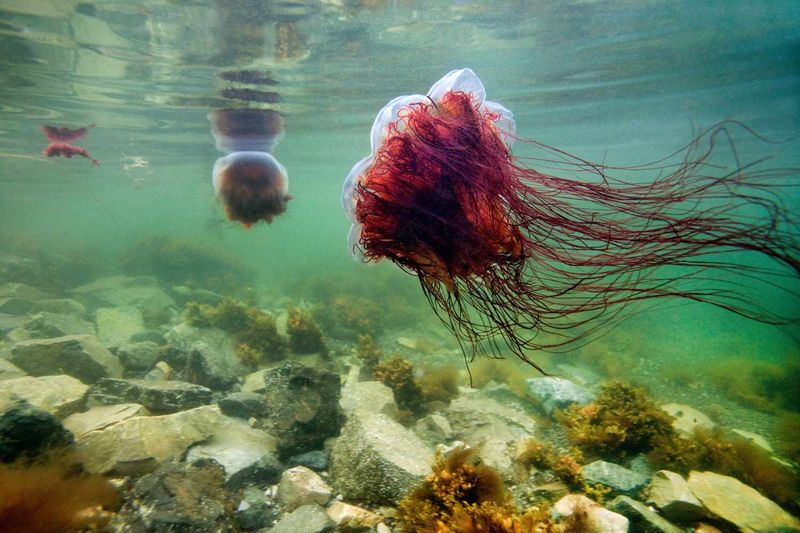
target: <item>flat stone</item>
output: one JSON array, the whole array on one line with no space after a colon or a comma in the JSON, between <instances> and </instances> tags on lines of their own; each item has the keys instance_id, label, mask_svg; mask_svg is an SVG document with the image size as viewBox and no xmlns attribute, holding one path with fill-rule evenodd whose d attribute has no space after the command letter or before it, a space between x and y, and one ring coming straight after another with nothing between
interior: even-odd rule
<instances>
[{"instance_id":1,"label":"flat stone","mask_svg":"<svg viewBox=\"0 0 800 533\"><path fill-rule=\"evenodd\" d=\"M418 420L415 425L415 432L424 440L430 444L434 445L448 442L453 440L454 436L454 432L450 423L446 417L438 413L434 413L426 416Z\"/></svg>"},{"instance_id":2,"label":"flat stone","mask_svg":"<svg viewBox=\"0 0 800 533\"><path fill-rule=\"evenodd\" d=\"M94 324L73 315L52 313L48 312L39 312L31 317L25 324L24 328L30 333L30 337L42 339L60 337L68 335L94 335L96 332Z\"/></svg>"},{"instance_id":3,"label":"flat stone","mask_svg":"<svg viewBox=\"0 0 800 533\"><path fill-rule=\"evenodd\" d=\"M104 377L122 377L122 366L114 355L101 345L96 337L89 335L69 335L50 339L33 339L16 343L11 350L10 361L32 376L67 374L90 384Z\"/></svg>"},{"instance_id":4,"label":"flat stone","mask_svg":"<svg viewBox=\"0 0 800 533\"><path fill-rule=\"evenodd\" d=\"M274 457L276 439L262 430L251 428L246 421L225 417L220 425L216 427L208 440L192 446L187 454L186 461L190 462L199 459L212 459L223 466L225 471L225 486L230 489L239 489L246 481L263 485L277 482L283 465ZM265 458L268 453L271 457Z\"/></svg>"},{"instance_id":5,"label":"flat stone","mask_svg":"<svg viewBox=\"0 0 800 533\"><path fill-rule=\"evenodd\" d=\"M152 471L157 464L167 460L180 458L191 445L208 439L223 422L223 416L217 406L205 406L169 415L132 417L104 429L87 433L78 438L76 444L84 459L84 467L91 473L105 473L114 471L124 475Z\"/></svg>"},{"instance_id":6,"label":"flat stone","mask_svg":"<svg viewBox=\"0 0 800 533\"><path fill-rule=\"evenodd\" d=\"M34 303L30 301L17 298L0 298L0 312L15 315L24 315L30 312L34 309Z\"/></svg>"},{"instance_id":7,"label":"flat stone","mask_svg":"<svg viewBox=\"0 0 800 533\"><path fill-rule=\"evenodd\" d=\"M644 504L624 495L618 496L608 504L609 509L622 515L629 519L630 527L633 531L643 533L683 533L684 529L676 526L649 508Z\"/></svg>"},{"instance_id":8,"label":"flat stone","mask_svg":"<svg viewBox=\"0 0 800 533\"><path fill-rule=\"evenodd\" d=\"M162 414L171 413L209 404L212 399L212 391L206 387L176 380L166 381L153 381L141 379L115 379L105 378L100 380L92 386L89 392L89 397L91 405L97 405L101 404L110 405L122 403L138 403L143 405L154 414Z\"/></svg>"},{"instance_id":9,"label":"flat stone","mask_svg":"<svg viewBox=\"0 0 800 533\"><path fill-rule=\"evenodd\" d=\"M7 359L0 357L0 381L10 379L26 376L25 372L9 361Z\"/></svg>"},{"instance_id":10,"label":"flat stone","mask_svg":"<svg viewBox=\"0 0 800 533\"><path fill-rule=\"evenodd\" d=\"M800 520L792 516L775 503L767 498L751 487L734 478L711 472L691 471L688 480L688 486L692 492L713 515L733 525L746 533L753 532L762 533L781 531L800 531Z\"/></svg>"},{"instance_id":11,"label":"flat stone","mask_svg":"<svg viewBox=\"0 0 800 533\"><path fill-rule=\"evenodd\" d=\"M621 494L631 496L637 496L647 485L649 480L647 476L633 471L616 464L599 460L586 465L582 468L583 476L587 483L592 485L599 484L611 488L614 494Z\"/></svg>"},{"instance_id":12,"label":"flat stone","mask_svg":"<svg viewBox=\"0 0 800 533\"><path fill-rule=\"evenodd\" d=\"M689 523L706 517L707 515L701 503L691 491L685 479L677 473L665 470L660 470L653 475L649 485L645 492L646 496L645 501L659 510L667 519L681 523Z\"/></svg>"},{"instance_id":13,"label":"flat stone","mask_svg":"<svg viewBox=\"0 0 800 533\"><path fill-rule=\"evenodd\" d=\"M263 395L255 393L241 391L232 393L219 401L219 405L223 413L229 416L241 418L247 420L254 417L262 416L266 414L266 407L264 403Z\"/></svg>"},{"instance_id":14,"label":"flat stone","mask_svg":"<svg viewBox=\"0 0 800 533\"><path fill-rule=\"evenodd\" d=\"M716 425L709 417L700 411L688 405L673 403L668 403L659 407L676 419L673 423L673 427L682 435L687 436L692 436L696 428L708 430L712 430Z\"/></svg>"},{"instance_id":15,"label":"flat stone","mask_svg":"<svg viewBox=\"0 0 800 533\"><path fill-rule=\"evenodd\" d=\"M94 308L107 307L118 307L133 306L143 310L158 311L175 306L175 301L159 287L156 278L148 276L131 277L125 276L113 276L98 279L91 283L67 291L79 300Z\"/></svg>"},{"instance_id":16,"label":"flat stone","mask_svg":"<svg viewBox=\"0 0 800 533\"><path fill-rule=\"evenodd\" d=\"M290 511L304 505L314 504L325 505L329 502L332 496L332 489L317 473L303 466L297 466L283 471L277 490L277 499Z\"/></svg>"},{"instance_id":17,"label":"flat stone","mask_svg":"<svg viewBox=\"0 0 800 533\"><path fill-rule=\"evenodd\" d=\"M538 402L547 414L551 415L555 409L561 409L573 404L585 405L593 401L594 397L593 393L587 389L578 385L567 379L549 376L533 378L527 380L529 390L531 394Z\"/></svg>"},{"instance_id":18,"label":"flat stone","mask_svg":"<svg viewBox=\"0 0 800 533\"><path fill-rule=\"evenodd\" d=\"M344 495L345 499L362 501L379 505L394 505L402 499L406 493L429 473L434 459L433 452L412 432L385 415L358 413L349 418L331 451L331 481L334 487Z\"/></svg>"},{"instance_id":19,"label":"flat stone","mask_svg":"<svg viewBox=\"0 0 800 533\"><path fill-rule=\"evenodd\" d=\"M773 454L774 450L764 436L751 432L745 430L737 429L733 429L732 432L738 435L744 439L750 442L756 446L769 453L769 454Z\"/></svg>"},{"instance_id":20,"label":"flat stone","mask_svg":"<svg viewBox=\"0 0 800 533\"><path fill-rule=\"evenodd\" d=\"M133 403L125 403L127 404L106 405L93 407L84 412L72 414L63 420L64 427L72 432L77 438L91 431L101 430L114 424L135 416L146 416L150 414L145 407L139 404Z\"/></svg>"},{"instance_id":21,"label":"flat stone","mask_svg":"<svg viewBox=\"0 0 800 533\"><path fill-rule=\"evenodd\" d=\"M185 324L180 324L170 329L165 336L169 343L188 354L186 365L188 370L194 375L197 382L216 390L225 390L229 389L248 373L248 368L242 364L236 353L236 346L233 338L224 331L214 328L195 328Z\"/></svg>"},{"instance_id":22,"label":"flat stone","mask_svg":"<svg viewBox=\"0 0 800 533\"><path fill-rule=\"evenodd\" d=\"M125 307L103 308L98 309L95 313L95 318L98 330L98 337L105 346L110 347L116 347L128 343L135 335L143 332L146 330L141 312L138 308L130 306Z\"/></svg>"},{"instance_id":23,"label":"flat stone","mask_svg":"<svg viewBox=\"0 0 800 533\"><path fill-rule=\"evenodd\" d=\"M32 405L45 411L60 419L64 418L73 413L81 410L84 404L89 387L73 377L65 375L55 375L38 377L26 376L0 381L0 407L7 405L19 399L25 400Z\"/></svg>"},{"instance_id":24,"label":"flat stone","mask_svg":"<svg viewBox=\"0 0 800 533\"><path fill-rule=\"evenodd\" d=\"M49 298L48 294L33 286L22 283L5 283L0 286L0 298L17 298L28 301L37 301ZM2 263L2 259L0 259L0 263Z\"/></svg>"},{"instance_id":25,"label":"flat stone","mask_svg":"<svg viewBox=\"0 0 800 533\"><path fill-rule=\"evenodd\" d=\"M371 413L382 413L396 419L398 413L398 409L394 399L394 393L389 387L378 381L358 381L360 368L355 366L351 368L342 390L339 403L343 413L348 416L360 411Z\"/></svg>"},{"instance_id":26,"label":"flat stone","mask_svg":"<svg viewBox=\"0 0 800 533\"><path fill-rule=\"evenodd\" d=\"M224 299L224 296L208 290L193 288L183 285L177 285L172 287L172 292L181 303L194 302L208 305L215 306Z\"/></svg>"},{"instance_id":27,"label":"flat stone","mask_svg":"<svg viewBox=\"0 0 800 533\"><path fill-rule=\"evenodd\" d=\"M570 516L577 511L582 510L587 513L586 522L587 529L582 531L601 533L627 533L629 529L629 520L622 515L606 509L583 495L575 494L570 494L565 496L555 503L552 509L552 512L555 518L565 518Z\"/></svg>"},{"instance_id":28,"label":"flat stone","mask_svg":"<svg viewBox=\"0 0 800 533\"><path fill-rule=\"evenodd\" d=\"M265 388L264 376L269 369L261 369L246 375L240 389L242 392L263 393Z\"/></svg>"},{"instance_id":29,"label":"flat stone","mask_svg":"<svg viewBox=\"0 0 800 533\"><path fill-rule=\"evenodd\" d=\"M363 530L367 531L376 526L382 521L381 515L360 507L339 501L335 501L328 506L326 513L335 522L338 527L346 528L350 528L354 530Z\"/></svg>"},{"instance_id":30,"label":"flat stone","mask_svg":"<svg viewBox=\"0 0 800 533\"><path fill-rule=\"evenodd\" d=\"M0 335L6 335L13 330L21 327L30 319L26 316L24 316L6 313L0 313Z\"/></svg>"},{"instance_id":31,"label":"flat stone","mask_svg":"<svg viewBox=\"0 0 800 533\"><path fill-rule=\"evenodd\" d=\"M290 513L281 518L269 531L269 533L332 533L336 527L335 523L326 513L323 507L319 505L313 504L299 507Z\"/></svg>"},{"instance_id":32,"label":"flat stone","mask_svg":"<svg viewBox=\"0 0 800 533\"><path fill-rule=\"evenodd\" d=\"M88 315L85 306L73 298L63 298L51 299L49 298L36 301L34 306L37 311L65 315L70 315L85 319Z\"/></svg>"}]
</instances>

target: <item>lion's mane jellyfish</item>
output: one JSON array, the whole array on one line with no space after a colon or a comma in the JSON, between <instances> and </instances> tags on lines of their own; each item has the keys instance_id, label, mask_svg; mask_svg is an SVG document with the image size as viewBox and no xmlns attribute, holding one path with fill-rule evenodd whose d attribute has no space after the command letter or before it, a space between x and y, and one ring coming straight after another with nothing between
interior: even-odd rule
<instances>
[{"instance_id":1,"label":"lion's mane jellyfish","mask_svg":"<svg viewBox=\"0 0 800 533\"><path fill-rule=\"evenodd\" d=\"M285 212L287 203L291 198L288 192L288 176L285 168L270 153L284 133L282 115L272 110L238 109L225 109L212 112L208 115L217 149L228 154L216 161L212 173L212 180L215 191L222 201L229 219L239 222L247 228L260 221L271 223L274 217Z\"/></svg>"},{"instance_id":2,"label":"lion's mane jellyfish","mask_svg":"<svg viewBox=\"0 0 800 533\"><path fill-rule=\"evenodd\" d=\"M70 158L77 154L90 160L95 166L99 166L99 161L90 156L84 147L74 146L73 142L83 137L87 134L89 129L96 125L91 123L91 125L77 129L48 125L41 126L41 130L47 138L48 143L41 153L48 157L61 157Z\"/></svg>"},{"instance_id":3,"label":"lion's mane jellyfish","mask_svg":"<svg viewBox=\"0 0 800 533\"><path fill-rule=\"evenodd\" d=\"M511 111L486 99L483 84L469 68L448 73L425 94L395 97L378 113L371 131L371 154L354 165L343 186L343 206L352 223L348 244L353 255L366 262L388 259L419 278L423 290L437 314L459 340L466 355L502 356L506 348L534 366L526 354L536 349L562 350L588 340L625 314L623 304L666 297L679 297L715 305L765 323L796 323L797 317L773 313L742 295L740 287L762 281L797 298L791 286L800 276L798 224L776 193L792 169L765 169L740 163L728 170L709 162L717 142L736 128L752 133L745 125L729 120L699 134L676 156L678 163L660 162L616 171L651 172L644 184L609 177L610 167L594 164L530 140L526 145L546 151L537 161L549 171L556 168L580 179L546 174L523 165L510 153L516 126ZM765 269L734 263L730 252L761 252L778 264Z\"/></svg>"}]
</instances>

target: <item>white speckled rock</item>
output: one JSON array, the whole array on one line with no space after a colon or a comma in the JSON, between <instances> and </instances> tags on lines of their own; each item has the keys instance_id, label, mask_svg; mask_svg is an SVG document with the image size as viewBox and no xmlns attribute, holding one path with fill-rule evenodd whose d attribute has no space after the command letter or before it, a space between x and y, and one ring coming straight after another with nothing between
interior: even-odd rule
<instances>
[{"instance_id":1,"label":"white speckled rock","mask_svg":"<svg viewBox=\"0 0 800 533\"><path fill-rule=\"evenodd\" d=\"M0 381L0 406L6 405L17 399L24 399L34 406L44 410L59 418L63 418L81 409L84 403L89 387L73 377L65 375L36 377L26 376Z\"/></svg>"},{"instance_id":2,"label":"white speckled rock","mask_svg":"<svg viewBox=\"0 0 800 533\"><path fill-rule=\"evenodd\" d=\"M412 432L384 414L357 414L350 418L334 444L331 454L331 481L334 487L342 493L346 499L361 500L376 504L395 504L418 482L430 472L434 453Z\"/></svg>"},{"instance_id":3,"label":"white speckled rock","mask_svg":"<svg viewBox=\"0 0 800 533\"><path fill-rule=\"evenodd\" d=\"M711 472L703 472L691 471L688 480L688 486L692 492L713 515L733 524L742 531L748 533L756 533L800 531L800 520L792 516L775 503L759 493L758 491L734 478Z\"/></svg>"}]
</instances>

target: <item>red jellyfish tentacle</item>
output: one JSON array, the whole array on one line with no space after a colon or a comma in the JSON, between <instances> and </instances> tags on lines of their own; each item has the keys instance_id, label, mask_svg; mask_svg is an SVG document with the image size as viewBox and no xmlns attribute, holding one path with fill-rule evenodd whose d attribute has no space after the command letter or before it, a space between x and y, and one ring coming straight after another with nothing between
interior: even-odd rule
<instances>
[{"instance_id":1,"label":"red jellyfish tentacle","mask_svg":"<svg viewBox=\"0 0 800 533\"><path fill-rule=\"evenodd\" d=\"M616 168L595 164L532 141L529 145L543 150L544 156L535 160L541 167L578 175L581 179L561 177L522 166L511 154L493 123L498 118L491 113L481 114L469 94L451 91L438 103L416 103L401 111L356 189L355 219L363 226L359 243L367 261L387 258L420 278L421 287L438 317L455 335L466 354L500 356L508 350L537 368L527 355L533 349L566 349L588 341L632 312L622 304L674 297L707 303L768 324L798 323L798 318L765 309L742 293L739 283L753 281L779 289L796 299L800 265L800 237L797 216L786 207L777 192L798 169L764 168L761 160L746 165L738 161L728 170L713 161L719 140L737 129L756 135L743 124L728 120L701 132L679 153L681 160L673 164L671 157L640 167ZM734 263L731 252L756 252L775 260L774 268ZM609 175L609 171L649 175L645 183L627 182Z\"/></svg>"}]
</instances>

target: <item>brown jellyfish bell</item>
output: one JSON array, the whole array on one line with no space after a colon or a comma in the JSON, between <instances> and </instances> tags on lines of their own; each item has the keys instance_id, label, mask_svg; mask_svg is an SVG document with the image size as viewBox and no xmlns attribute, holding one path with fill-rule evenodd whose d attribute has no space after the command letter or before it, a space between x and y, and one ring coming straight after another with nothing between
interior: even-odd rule
<instances>
[{"instance_id":1,"label":"brown jellyfish bell","mask_svg":"<svg viewBox=\"0 0 800 533\"><path fill-rule=\"evenodd\" d=\"M212 173L215 192L222 201L229 219L239 222L247 228L260 221L271 223L274 217L283 213L291 197L288 193L288 176L286 170L270 152L284 134L283 119L278 112L271 110L245 109L223 109L210 112L207 117L211 123L217 149L228 154L216 161Z\"/></svg>"}]
</instances>

